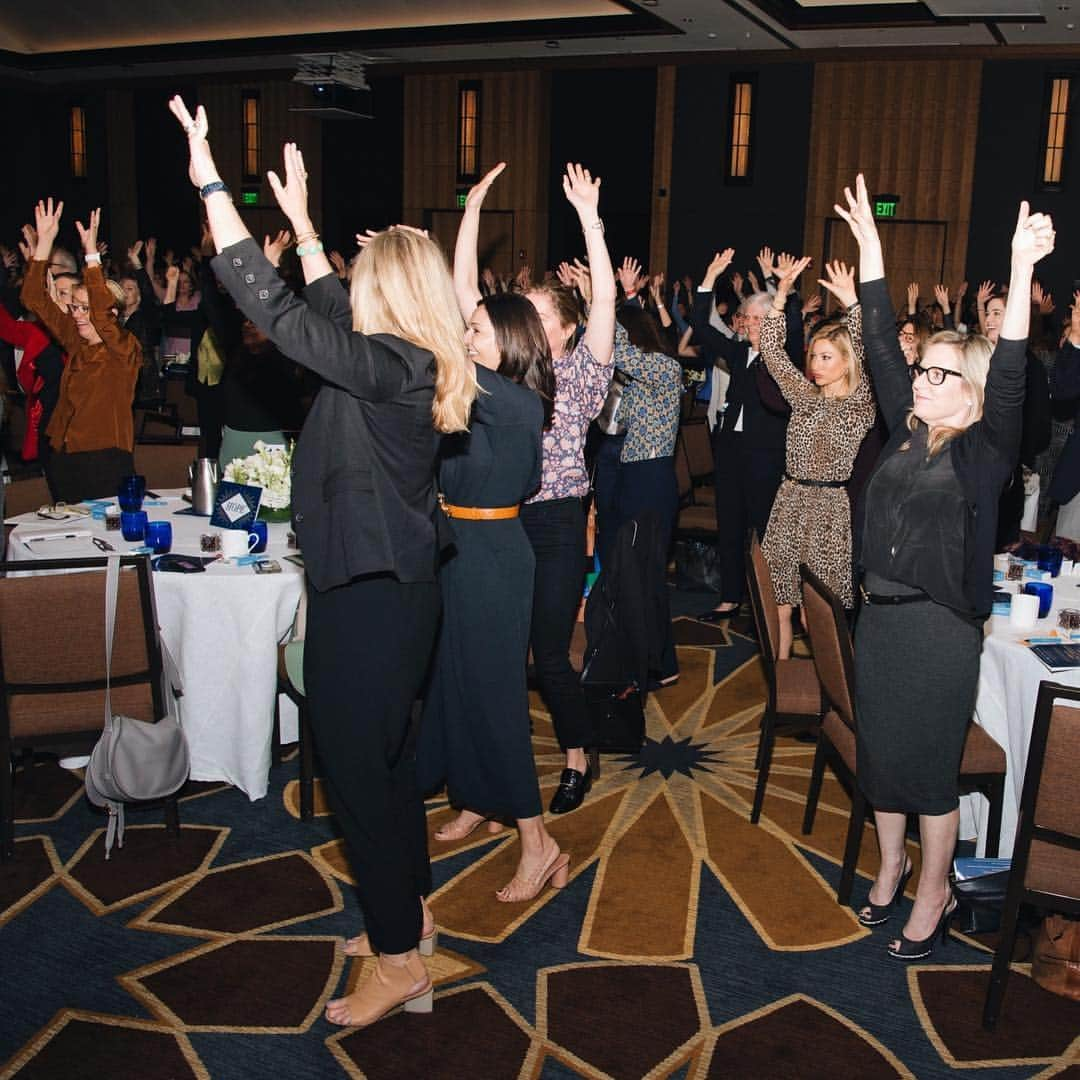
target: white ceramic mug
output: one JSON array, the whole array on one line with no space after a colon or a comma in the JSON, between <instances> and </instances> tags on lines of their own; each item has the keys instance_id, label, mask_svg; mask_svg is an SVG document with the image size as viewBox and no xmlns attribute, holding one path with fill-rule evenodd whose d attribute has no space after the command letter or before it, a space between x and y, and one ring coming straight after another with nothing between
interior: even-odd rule
<instances>
[{"instance_id":1,"label":"white ceramic mug","mask_svg":"<svg viewBox=\"0 0 1080 1080\"><path fill-rule=\"evenodd\" d=\"M1038 614L1038 597L1023 593L1019 593L1012 598L1010 607L1009 622L1011 627L1016 630L1030 630L1035 627Z\"/></svg>"},{"instance_id":2,"label":"white ceramic mug","mask_svg":"<svg viewBox=\"0 0 1080 1080\"><path fill-rule=\"evenodd\" d=\"M259 540L255 533L250 533L245 529L224 529L221 533L221 550L224 557L229 558L244 556L250 553Z\"/></svg>"}]
</instances>

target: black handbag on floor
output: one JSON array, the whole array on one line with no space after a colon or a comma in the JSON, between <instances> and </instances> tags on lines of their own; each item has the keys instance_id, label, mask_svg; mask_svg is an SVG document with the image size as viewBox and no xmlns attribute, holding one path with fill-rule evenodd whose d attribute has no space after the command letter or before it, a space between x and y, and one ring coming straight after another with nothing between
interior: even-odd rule
<instances>
[{"instance_id":1,"label":"black handbag on floor","mask_svg":"<svg viewBox=\"0 0 1080 1080\"><path fill-rule=\"evenodd\" d=\"M972 934L996 932L1000 927L1001 916L1008 885L1010 870L996 872L962 880L953 880L952 888L957 901L957 907L952 917L951 924L958 932Z\"/></svg>"}]
</instances>

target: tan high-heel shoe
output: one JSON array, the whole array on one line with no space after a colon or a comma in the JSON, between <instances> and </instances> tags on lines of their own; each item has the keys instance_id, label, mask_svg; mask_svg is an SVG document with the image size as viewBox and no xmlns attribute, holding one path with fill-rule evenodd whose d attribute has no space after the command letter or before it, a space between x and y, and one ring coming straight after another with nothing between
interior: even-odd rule
<instances>
[{"instance_id":1,"label":"tan high-heel shoe","mask_svg":"<svg viewBox=\"0 0 1080 1080\"><path fill-rule=\"evenodd\" d=\"M553 889L560 889L566 886L568 882L569 855L556 850L550 862L537 874L526 880L522 880L517 874L510 882L496 893L496 899L505 903L517 903L530 901L535 898L549 881Z\"/></svg>"},{"instance_id":2,"label":"tan high-heel shoe","mask_svg":"<svg viewBox=\"0 0 1080 1080\"><path fill-rule=\"evenodd\" d=\"M381 956L377 961L373 973L351 995L329 1002L326 1008L326 1020L337 1025L363 1027L373 1023L401 1004L409 1013L430 1013L433 1009L433 987L425 965L418 955L412 954L404 965L394 965Z\"/></svg>"},{"instance_id":3,"label":"tan high-heel shoe","mask_svg":"<svg viewBox=\"0 0 1080 1080\"><path fill-rule=\"evenodd\" d=\"M460 825L460 814L459 817L435 830L433 836L437 841L446 843L464 840L469 836L482 824L486 822L488 833L495 835L503 830L501 822L481 817L466 826Z\"/></svg>"}]
</instances>

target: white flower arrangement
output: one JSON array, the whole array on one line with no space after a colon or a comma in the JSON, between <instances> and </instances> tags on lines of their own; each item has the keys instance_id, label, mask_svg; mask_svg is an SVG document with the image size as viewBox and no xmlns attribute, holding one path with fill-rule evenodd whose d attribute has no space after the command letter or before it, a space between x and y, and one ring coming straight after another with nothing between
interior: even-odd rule
<instances>
[{"instance_id":1,"label":"white flower arrangement","mask_svg":"<svg viewBox=\"0 0 1080 1080\"><path fill-rule=\"evenodd\" d=\"M233 482L261 487L263 491L261 505L271 509L284 509L289 507L291 502L291 463L293 451L293 443L286 446L265 444L261 439L254 443L254 453L249 456L232 460L225 468L224 479Z\"/></svg>"}]
</instances>

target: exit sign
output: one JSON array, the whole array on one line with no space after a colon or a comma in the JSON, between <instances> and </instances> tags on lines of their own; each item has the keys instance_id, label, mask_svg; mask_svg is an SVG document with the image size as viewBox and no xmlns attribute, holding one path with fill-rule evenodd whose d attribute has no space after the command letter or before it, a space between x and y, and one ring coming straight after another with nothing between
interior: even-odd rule
<instances>
[{"instance_id":1,"label":"exit sign","mask_svg":"<svg viewBox=\"0 0 1080 1080\"><path fill-rule=\"evenodd\" d=\"M457 207L460 209L465 209L466 203L467 193L459 192L457 195Z\"/></svg>"},{"instance_id":2,"label":"exit sign","mask_svg":"<svg viewBox=\"0 0 1080 1080\"><path fill-rule=\"evenodd\" d=\"M878 218L892 218L896 217L899 200L899 196L892 194L876 195L873 204L874 212L874 216Z\"/></svg>"},{"instance_id":3,"label":"exit sign","mask_svg":"<svg viewBox=\"0 0 1080 1080\"><path fill-rule=\"evenodd\" d=\"M241 204L247 206L254 206L258 204L258 190L241 190Z\"/></svg>"}]
</instances>

